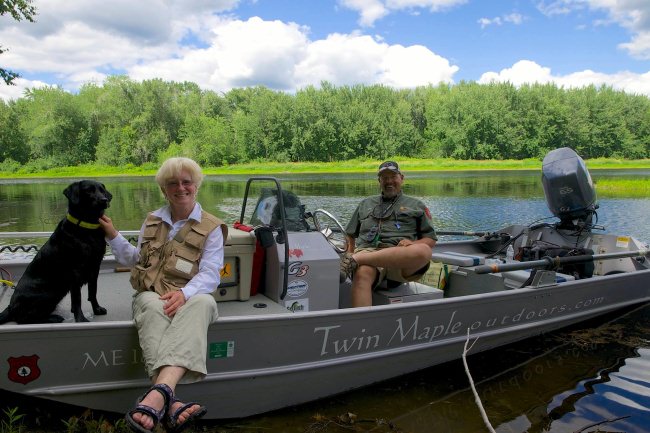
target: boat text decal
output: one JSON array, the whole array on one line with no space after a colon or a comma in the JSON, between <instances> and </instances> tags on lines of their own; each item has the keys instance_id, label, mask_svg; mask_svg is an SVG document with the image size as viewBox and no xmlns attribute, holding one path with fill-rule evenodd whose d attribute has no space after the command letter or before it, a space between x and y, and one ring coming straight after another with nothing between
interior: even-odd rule
<instances>
[{"instance_id":1,"label":"boat text decal","mask_svg":"<svg viewBox=\"0 0 650 433\"><path fill-rule=\"evenodd\" d=\"M426 323L426 319L418 315L395 318L393 327L387 332L374 333L364 328L356 331L342 325L323 326L314 328L314 334L320 338L320 356L344 354L369 351L394 346L413 344L430 343L435 340L454 335L463 335L468 328L472 333L491 328L507 327L530 321L534 321L576 310L598 306L604 302L606 298L600 297L576 302L573 306L567 305L544 307L537 309L523 308L513 314L486 318L481 320L473 319L469 321L464 321L458 318L459 310L454 310L444 319L437 319L435 323Z\"/></svg>"},{"instance_id":2,"label":"boat text decal","mask_svg":"<svg viewBox=\"0 0 650 433\"><path fill-rule=\"evenodd\" d=\"M81 368L84 369L90 366L95 368L102 367L117 366L131 364L142 364L142 355L139 349L126 350L116 349L117 350L100 351L93 356L90 352L84 352L84 360Z\"/></svg>"}]
</instances>

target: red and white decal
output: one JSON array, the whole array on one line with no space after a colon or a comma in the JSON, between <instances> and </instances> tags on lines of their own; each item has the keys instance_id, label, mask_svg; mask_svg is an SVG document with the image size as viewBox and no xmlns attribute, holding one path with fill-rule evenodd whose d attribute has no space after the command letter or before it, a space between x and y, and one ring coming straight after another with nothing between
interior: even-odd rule
<instances>
[{"instance_id":1,"label":"red and white decal","mask_svg":"<svg viewBox=\"0 0 650 433\"><path fill-rule=\"evenodd\" d=\"M37 364L39 357L38 355L30 355L32 356L9 357L7 360L9 364L9 368L8 377L11 381L23 384L26 384L39 378L41 374L41 371Z\"/></svg>"}]
</instances>

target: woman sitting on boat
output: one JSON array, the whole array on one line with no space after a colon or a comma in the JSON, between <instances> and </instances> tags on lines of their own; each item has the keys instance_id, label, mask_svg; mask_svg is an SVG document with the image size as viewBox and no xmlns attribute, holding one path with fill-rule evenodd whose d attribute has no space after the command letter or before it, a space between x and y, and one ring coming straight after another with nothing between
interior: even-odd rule
<instances>
[{"instance_id":1,"label":"woman sitting on boat","mask_svg":"<svg viewBox=\"0 0 650 433\"><path fill-rule=\"evenodd\" d=\"M217 317L217 305L212 293L220 283L220 272L224 259L224 241L227 236L227 228L221 220L203 210L195 199L203 178L202 170L196 162L187 158L170 158L162 164L155 177L167 202L165 206L149 214L143 224L136 248L130 244L115 228L110 218L104 216L100 221L116 259L125 266L133 266L130 282L137 293L133 300L133 317L138 333L146 370L154 385L138 401L136 407L126 414L126 420L132 431L149 433L160 423L164 423L168 431L178 431L186 427L188 423L203 416L208 410L196 402L183 403L174 396L177 383L189 383L201 380L206 374L207 328Z\"/></svg>"}]
</instances>

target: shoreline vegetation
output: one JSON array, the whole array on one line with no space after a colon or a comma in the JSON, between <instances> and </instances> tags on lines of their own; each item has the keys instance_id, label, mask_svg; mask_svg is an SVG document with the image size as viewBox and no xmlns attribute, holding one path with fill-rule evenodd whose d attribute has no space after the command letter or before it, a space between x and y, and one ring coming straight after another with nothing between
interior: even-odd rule
<instances>
[{"instance_id":1,"label":"shoreline vegetation","mask_svg":"<svg viewBox=\"0 0 650 433\"><path fill-rule=\"evenodd\" d=\"M357 159L346 161L324 162L281 162L259 161L215 167L204 165L203 170L206 175L245 175L268 174L302 174L325 173L373 173L382 161L378 160ZM82 177L154 176L159 166L159 163L147 163L140 166L131 165L117 166L94 164L84 164L76 166L57 167L39 171L24 170L10 171L3 171L0 164L0 179L51 178ZM518 160L458 160L449 158L427 159L396 157L392 159L398 162L405 173L419 171L472 171L495 170L541 170L542 163L540 159L533 158ZM584 161L588 169L650 169L650 159L629 160L610 158L597 158Z\"/></svg>"},{"instance_id":2,"label":"shoreline vegetation","mask_svg":"<svg viewBox=\"0 0 650 433\"><path fill-rule=\"evenodd\" d=\"M205 175L262 175L332 173L374 173L381 161L377 160L355 159L356 160L329 162L306 162L284 163L263 161L204 168ZM457 160L448 158L424 159L396 157L402 170L407 174L411 172L480 171L536 171L542 169L542 160L533 158L518 160ZM13 172L3 171L0 165L0 180L99 177L131 177L154 176L158 168L159 163L148 163L141 166L130 165L120 166L113 166L93 164L65 167L60 167L34 172L20 170ZM650 197L650 179L610 179L596 180L596 190L599 195L613 197ZM585 159L588 170L650 169L650 159L629 160L610 158Z\"/></svg>"}]
</instances>

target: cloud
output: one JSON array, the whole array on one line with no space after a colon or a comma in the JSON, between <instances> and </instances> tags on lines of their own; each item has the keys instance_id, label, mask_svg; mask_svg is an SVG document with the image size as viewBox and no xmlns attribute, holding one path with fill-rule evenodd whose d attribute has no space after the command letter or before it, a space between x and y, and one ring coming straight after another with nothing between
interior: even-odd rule
<instances>
[{"instance_id":1,"label":"cloud","mask_svg":"<svg viewBox=\"0 0 650 433\"><path fill-rule=\"evenodd\" d=\"M556 0L554 1L540 1L536 4L539 11L548 16L567 14L588 9L603 12L607 15L607 20L597 19L593 21L595 26L615 23L629 30L633 36L629 42L619 44L619 48L625 50L633 57L644 60L650 59L650 2L646 0Z\"/></svg>"},{"instance_id":2,"label":"cloud","mask_svg":"<svg viewBox=\"0 0 650 433\"><path fill-rule=\"evenodd\" d=\"M196 82L199 86L217 91L227 91L235 87L262 85L278 90L290 91L309 85L319 85L321 81L328 81L336 85L369 84L381 84L401 88L445 82L453 82L453 76L459 68L421 45L412 46L390 45L361 34L332 34L323 40L310 41L307 35L308 29L295 24L252 18L246 21L234 20L222 23L214 29L209 48L186 49L178 58L151 62L144 65L136 65L128 70L129 76L137 80L158 77L168 80L178 80L179 76L186 80Z\"/></svg>"},{"instance_id":3,"label":"cloud","mask_svg":"<svg viewBox=\"0 0 650 433\"><path fill-rule=\"evenodd\" d=\"M483 29L491 25L495 25L500 26L505 23L510 23L515 25L519 25L523 23L526 18L522 15L518 13L511 13L511 14L500 16L495 17L491 19L489 18L481 18L477 21L481 26L482 30Z\"/></svg>"},{"instance_id":4,"label":"cloud","mask_svg":"<svg viewBox=\"0 0 650 433\"><path fill-rule=\"evenodd\" d=\"M75 91L85 82L101 82L109 75L126 74L135 80L158 78L170 81L189 81L197 83L201 88L222 92L238 87L263 85L275 90L292 91L307 85L319 85L321 81L330 81L333 85L354 84L383 84L401 88L452 81L458 67L423 46L389 45L380 39L358 33L330 35L317 41L309 38L310 28L292 22L268 21L255 17L240 21L229 14L239 0L188 0L182 3L163 0L116 0L109 2L94 0L48 1L38 8L37 24L3 20L0 24L0 39L10 50L2 55L3 67L21 73L26 79L49 74L66 90ZM411 7L428 7L433 9L465 0L384 0L378 3L389 10ZM9 99L22 94L22 90L2 87L2 98ZM348 0L366 11L376 0Z\"/></svg>"},{"instance_id":5,"label":"cloud","mask_svg":"<svg viewBox=\"0 0 650 433\"><path fill-rule=\"evenodd\" d=\"M296 86L300 87L311 84L318 84L322 79L337 84L382 84L398 88L411 88L422 85L453 82L453 76L458 70L457 66L450 65L449 61L435 54L425 47L418 45L407 47L379 42L369 36L333 34L324 40L313 42L307 49L305 58L296 67Z\"/></svg>"},{"instance_id":6,"label":"cloud","mask_svg":"<svg viewBox=\"0 0 650 433\"><path fill-rule=\"evenodd\" d=\"M586 70L561 76L553 75L550 68L541 66L535 62L528 60L517 61L511 68L504 69L499 72L485 72L477 82L484 84L495 82L509 82L516 86L537 83L541 84L552 83L564 88L578 88L593 85L598 87L603 85L610 86L615 89L635 94L641 94L650 96L650 72L641 74L624 71L613 74L607 74Z\"/></svg>"},{"instance_id":7,"label":"cloud","mask_svg":"<svg viewBox=\"0 0 650 433\"><path fill-rule=\"evenodd\" d=\"M46 87L50 87L52 86L41 81L33 81L24 79L19 77L13 81L14 85L5 85L4 83L0 84L0 98L6 101L19 99L19 98L23 97L25 93L28 89Z\"/></svg>"},{"instance_id":8,"label":"cloud","mask_svg":"<svg viewBox=\"0 0 650 433\"><path fill-rule=\"evenodd\" d=\"M56 73L65 89L75 90L84 78L91 78L94 82L111 73L123 73L136 65L147 63L178 56L184 50L178 41L192 34L199 41L214 22L214 13L226 11L238 4L238 0L187 0L181 3L158 0L114 0L110 2L95 0L67 0L44 2L37 7L36 23L3 20L0 29L0 42L10 50L2 55L3 68L19 72L23 75L47 73Z\"/></svg>"},{"instance_id":9,"label":"cloud","mask_svg":"<svg viewBox=\"0 0 650 433\"><path fill-rule=\"evenodd\" d=\"M344 7L358 12L360 14L359 23L362 27L368 27L373 26L376 21L394 12L406 10L411 11L422 9L427 9L432 12L436 12L466 3L468 0L339 0L339 4Z\"/></svg>"}]
</instances>

